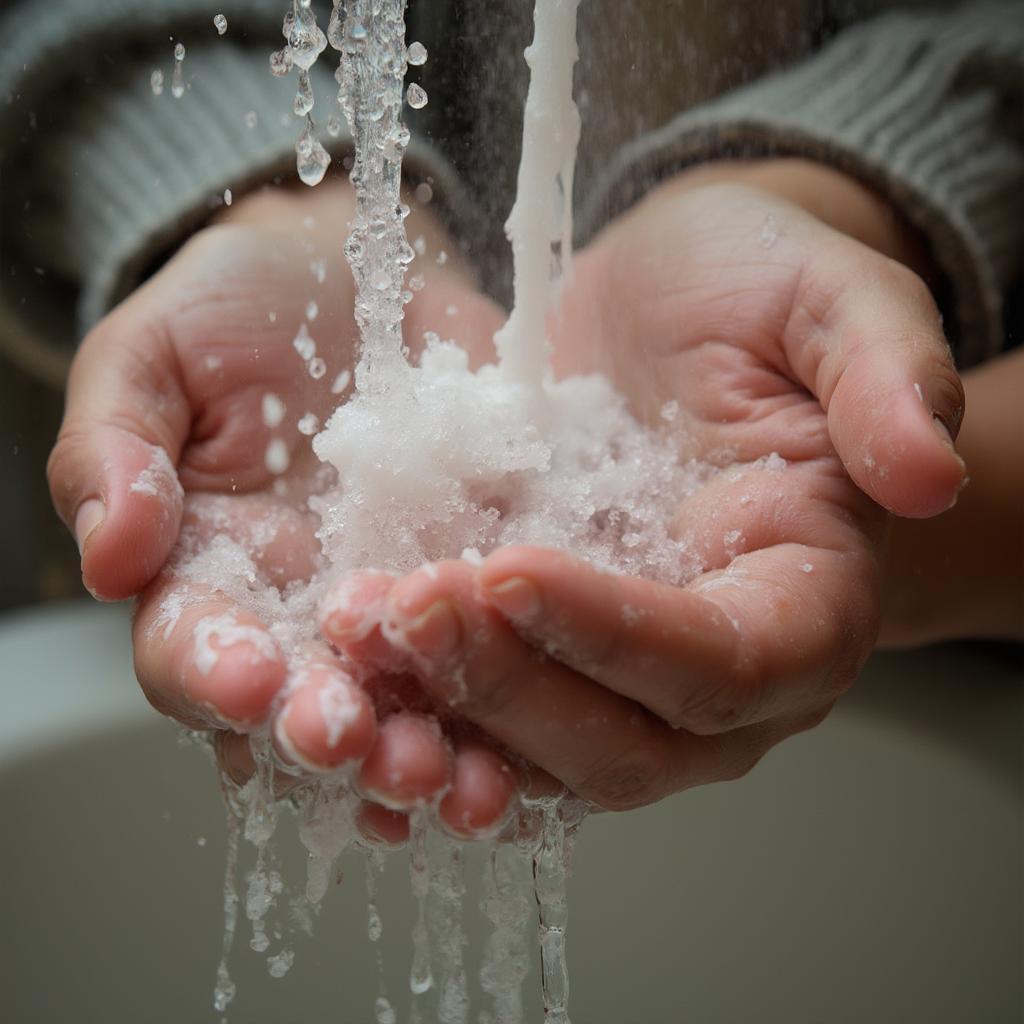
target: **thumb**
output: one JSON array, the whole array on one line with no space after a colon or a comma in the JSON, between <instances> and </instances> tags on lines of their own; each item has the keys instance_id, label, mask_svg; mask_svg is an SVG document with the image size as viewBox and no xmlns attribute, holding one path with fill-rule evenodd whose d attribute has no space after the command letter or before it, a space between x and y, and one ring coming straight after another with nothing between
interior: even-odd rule
<instances>
[{"instance_id":1,"label":"thumb","mask_svg":"<svg viewBox=\"0 0 1024 1024\"><path fill-rule=\"evenodd\" d=\"M880 505L900 516L918 518L934 516L951 507L965 480L965 464L953 448L965 408L963 389L941 328L941 319L925 283L903 265L853 243L858 251L841 254L848 258L805 271L785 336L789 358L804 383L819 399L827 412L830 439L852 480Z\"/></svg>"},{"instance_id":2,"label":"thumb","mask_svg":"<svg viewBox=\"0 0 1024 1024\"><path fill-rule=\"evenodd\" d=\"M95 597L105 600L120 600L138 593L158 572L178 537L184 496L174 468L190 426L190 406L182 391L171 344L130 302L110 316L85 339L72 368L63 423L47 467L50 491L59 516L74 534L81 552L83 581Z\"/></svg>"}]
</instances>

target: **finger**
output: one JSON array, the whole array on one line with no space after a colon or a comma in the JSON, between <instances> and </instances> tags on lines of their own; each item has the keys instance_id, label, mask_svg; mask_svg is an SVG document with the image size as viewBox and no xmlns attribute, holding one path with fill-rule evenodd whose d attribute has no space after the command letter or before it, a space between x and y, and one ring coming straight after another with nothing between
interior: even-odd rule
<instances>
[{"instance_id":1,"label":"finger","mask_svg":"<svg viewBox=\"0 0 1024 1024\"><path fill-rule=\"evenodd\" d=\"M815 250L815 258L806 257L783 335L783 345L789 363L827 411L830 437L851 478L871 497L898 516L925 517L943 512L952 504L964 480L965 466L953 447L964 410L964 396L931 294L923 282L904 266L839 236L841 240Z\"/></svg>"},{"instance_id":2,"label":"finger","mask_svg":"<svg viewBox=\"0 0 1024 1024\"><path fill-rule=\"evenodd\" d=\"M871 644L873 626L856 596L859 586L869 586L870 566L838 552L790 544L736 556L726 569L706 574L684 589L635 578L604 573L568 554L530 548L509 548L491 555L481 568L481 583L490 600L527 641L611 690L635 700L671 726L702 735L712 735L778 717L809 712L833 700L850 683Z\"/></svg>"},{"instance_id":3,"label":"finger","mask_svg":"<svg viewBox=\"0 0 1024 1024\"><path fill-rule=\"evenodd\" d=\"M482 603L475 594L475 569L463 562L437 564L430 574L420 571L397 583L390 596L387 635L409 652L424 686L506 747L563 781L570 789L589 800L615 799L609 790L620 789L604 772L605 765L641 763L651 770L636 774L660 776L667 772L671 730L634 703L593 683L566 667L540 656L515 634L493 609Z\"/></svg>"},{"instance_id":4,"label":"finger","mask_svg":"<svg viewBox=\"0 0 1024 1024\"><path fill-rule=\"evenodd\" d=\"M395 583L395 576L373 569L345 574L333 584L321 602L318 611L318 623L322 637L357 664L368 666L384 671L399 671L402 666L396 658L395 650L381 635L380 626L388 594Z\"/></svg>"},{"instance_id":5,"label":"finger","mask_svg":"<svg viewBox=\"0 0 1024 1024\"><path fill-rule=\"evenodd\" d=\"M379 727L376 742L360 768L359 789L368 799L394 810L408 810L437 800L450 786L453 768L451 751L436 720L417 714L403 712L386 719Z\"/></svg>"},{"instance_id":6,"label":"finger","mask_svg":"<svg viewBox=\"0 0 1024 1024\"><path fill-rule=\"evenodd\" d=\"M136 674L147 698L156 709L194 728L230 728L247 732L265 720L273 700L285 682L286 668L279 646L261 621L218 592L171 576L152 585L140 599L133 629Z\"/></svg>"},{"instance_id":7,"label":"finger","mask_svg":"<svg viewBox=\"0 0 1024 1024\"><path fill-rule=\"evenodd\" d=\"M376 720L369 696L347 673L325 657L303 657L291 670L286 684L287 696L275 719L273 733L279 755L285 760L312 772L328 771L346 762L363 760L370 752L376 738Z\"/></svg>"},{"instance_id":8,"label":"finger","mask_svg":"<svg viewBox=\"0 0 1024 1024\"><path fill-rule=\"evenodd\" d=\"M183 499L174 468L190 425L190 408L180 385L169 341L129 311L111 317L85 340L72 368L68 386L65 417L47 468L50 489L57 512L75 536L81 550L84 582L97 597L114 600L133 595L152 579L166 558L177 535Z\"/></svg>"},{"instance_id":9,"label":"finger","mask_svg":"<svg viewBox=\"0 0 1024 1024\"><path fill-rule=\"evenodd\" d=\"M474 593L474 568L459 561L435 566L436 575L416 573L397 584L390 598L389 636L412 652L425 687L448 698L456 709L511 750L551 774L577 795L611 811L646 805L689 786L738 777L750 769L771 745L804 726L804 719L767 721L708 737L675 730L637 704L550 659L541 657ZM807 723L821 719L817 711L806 719Z\"/></svg>"},{"instance_id":10,"label":"finger","mask_svg":"<svg viewBox=\"0 0 1024 1024\"><path fill-rule=\"evenodd\" d=\"M356 825L363 838L373 845L400 846L409 839L410 826L408 814L387 808L379 804L364 800L360 806L356 816Z\"/></svg>"},{"instance_id":11,"label":"finger","mask_svg":"<svg viewBox=\"0 0 1024 1024\"><path fill-rule=\"evenodd\" d=\"M455 745L454 772L451 787L442 799L438 808L441 822L450 832L460 838L484 838L497 834L505 821L517 789L515 773L507 761L496 752L479 742L463 741Z\"/></svg>"}]
</instances>

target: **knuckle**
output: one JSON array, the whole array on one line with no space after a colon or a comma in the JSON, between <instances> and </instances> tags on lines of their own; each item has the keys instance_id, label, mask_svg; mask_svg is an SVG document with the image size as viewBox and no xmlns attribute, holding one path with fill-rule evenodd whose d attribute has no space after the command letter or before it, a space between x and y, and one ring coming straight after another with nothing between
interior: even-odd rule
<instances>
[{"instance_id":1,"label":"knuckle","mask_svg":"<svg viewBox=\"0 0 1024 1024\"><path fill-rule=\"evenodd\" d=\"M453 666L449 672L456 687L457 697L453 702L461 712L476 721L483 723L501 719L512 705L521 689L517 684L518 676L504 665L488 666L482 670L463 662Z\"/></svg>"},{"instance_id":2,"label":"knuckle","mask_svg":"<svg viewBox=\"0 0 1024 1024\"><path fill-rule=\"evenodd\" d=\"M698 689L682 685L677 688L677 699L667 720L674 729L684 729L697 735L717 735L738 727L745 716L764 699L768 688L768 677L756 659L748 653L743 656L719 679L708 681Z\"/></svg>"},{"instance_id":3,"label":"knuckle","mask_svg":"<svg viewBox=\"0 0 1024 1024\"><path fill-rule=\"evenodd\" d=\"M764 756L765 750L749 750L733 756L723 763L722 769L718 777L720 781L737 781L745 777L754 769Z\"/></svg>"},{"instance_id":4,"label":"knuckle","mask_svg":"<svg viewBox=\"0 0 1024 1024\"><path fill-rule=\"evenodd\" d=\"M654 802L664 794L664 774L659 768L657 758L649 750L631 749L613 756L599 764L577 784L573 786L574 790L609 811L622 811L631 810Z\"/></svg>"}]
</instances>

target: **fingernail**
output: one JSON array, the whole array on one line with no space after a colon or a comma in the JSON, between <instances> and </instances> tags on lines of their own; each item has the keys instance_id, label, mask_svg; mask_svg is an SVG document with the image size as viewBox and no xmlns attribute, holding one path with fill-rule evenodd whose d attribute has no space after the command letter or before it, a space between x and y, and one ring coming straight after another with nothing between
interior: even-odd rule
<instances>
[{"instance_id":1,"label":"fingernail","mask_svg":"<svg viewBox=\"0 0 1024 1024\"><path fill-rule=\"evenodd\" d=\"M452 605L446 600L439 600L432 604L421 614L401 630L403 636L407 644L423 657L434 662L443 662L454 653L459 641L459 629L458 620Z\"/></svg>"},{"instance_id":2,"label":"fingernail","mask_svg":"<svg viewBox=\"0 0 1024 1024\"><path fill-rule=\"evenodd\" d=\"M489 587L488 591L491 601L505 616L514 621L523 621L535 618L541 608L541 599L539 590L533 583L523 577L512 577Z\"/></svg>"},{"instance_id":3,"label":"fingernail","mask_svg":"<svg viewBox=\"0 0 1024 1024\"><path fill-rule=\"evenodd\" d=\"M954 437L950 425L937 413L933 413L932 417L935 428L943 442L952 449L954 446Z\"/></svg>"},{"instance_id":4,"label":"fingernail","mask_svg":"<svg viewBox=\"0 0 1024 1024\"><path fill-rule=\"evenodd\" d=\"M915 391L927 409L931 411L933 423L937 432L944 443L953 448L963 417L963 399L961 391L945 380L936 378L927 383L923 391L920 385L914 384Z\"/></svg>"},{"instance_id":5,"label":"fingernail","mask_svg":"<svg viewBox=\"0 0 1024 1024\"><path fill-rule=\"evenodd\" d=\"M84 548L89 537L98 526L102 523L105 516L105 505L98 499L92 498L83 502L76 513L73 532L78 546L80 555L84 554Z\"/></svg>"}]
</instances>

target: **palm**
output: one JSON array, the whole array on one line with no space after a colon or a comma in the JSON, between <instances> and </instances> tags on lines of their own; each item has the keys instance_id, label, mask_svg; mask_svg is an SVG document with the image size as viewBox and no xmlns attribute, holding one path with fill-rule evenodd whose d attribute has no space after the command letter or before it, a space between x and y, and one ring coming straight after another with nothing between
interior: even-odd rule
<instances>
[{"instance_id":1,"label":"palm","mask_svg":"<svg viewBox=\"0 0 1024 1024\"><path fill-rule=\"evenodd\" d=\"M683 457L731 468L680 504L673 529L694 546L706 571L688 584L688 590L709 595L732 616L742 614L747 639L787 627L786 618L802 613L821 656L818 665L803 661L800 675L804 678L833 658L836 623L857 624L857 638L843 659L847 667L863 658L872 645L878 609L877 555L886 516L852 481L834 449L822 400L803 385L789 355L800 352L800 324L792 317L803 266L792 240L775 235L790 228L799 237L802 225L789 209L758 199L750 211L743 195L726 194L710 206L687 195L648 214L643 209L582 256L556 343L559 372L596 368L607 372L642 421L664 428L669 417ZM821 703L820 693L807 693L807 704ZM755 229L766 222L774 234L762 235ZM758 591L764 602L750 605Z\"/></svg>"},{"instance_id":2,"label":"palm","mask_svg":"<svg viewBox=\"0 0 1024 1024\"><path fill-rule=\"evenodd\" d=\"M391 634L418 651L419 678L430 691L453 700L467 717L580 794L608 808L634 807L691 785L741 775L778 741L817 722L852 680L875 640L879 605L878 550L886 505L906 514L931 515L947 504L963 470L934 428L927 402L943 407L942 396L926 396L917 380L957 388L929 296L911 272L765 193L715 186L681 194L658 192L613 225L579 256L559 314L551 320L556 375L601 372L611 380L643 423L661 428L671 419L681 455L720 467L704 488L680 504L671 527L699 554L703 571L682 588L599 571L567 553L523 546L493 552L479 569L452 561L396 583L390 597ZM432 641L419 646L423 623L430 622ZM462 680L452 698L450 678Z\"/></svg>"}]
</instances>

